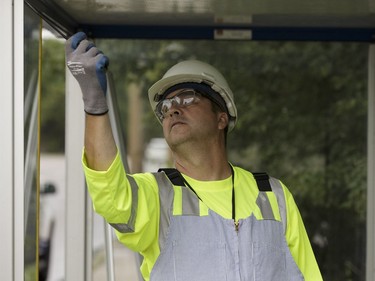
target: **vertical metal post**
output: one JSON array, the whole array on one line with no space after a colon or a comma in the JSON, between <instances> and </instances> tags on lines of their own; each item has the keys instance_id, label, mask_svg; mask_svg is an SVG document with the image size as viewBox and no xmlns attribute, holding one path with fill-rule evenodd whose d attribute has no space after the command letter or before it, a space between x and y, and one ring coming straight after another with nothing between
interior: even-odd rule
<instances>
[{"instance_id":1,"label":"vertical metal post","mask_svg":"<svg viewBox=\"0 0 375 281\"><path fill-rule=\"evenodd\" d=\"M87 264L87 254L91 252L88 248L86 236L89 232L86 227L88 223L86 218L87 202L87 195L81 161L84 133L84 115L81 91L78 84L69 71L66 69L66 132L65 136L66 140L65 144L66 166L66 242L65 281L73 281L77 280L88 281L87 276L87 270L91 271L91 264Z\"/></svg>"},{"instance_id":2,"label":"vertical metal post","mask_svg":"<svg viewBox=\"0 0 375 281\"><path fill-rule=\"evenodd\" d=\"M13 13L14 17L13 22L13 67L14 75L12 80L13 84L13 126L13 179L14 183L13 190L13 199L14 203L13 216L14 235L13 239L14 261L14 281L24 281L24 242L25 238L24 231L24 113L24 27L24 0L13 0Z\"/></svg>"},{"instance_id":3,"label":"vertical metal post","mask_svg":"<svg viewBox=\"0 0 375 281\"><path fill-rule=\"evenodd\" d=\"M0 269L1 275L4 280L14 280L14 266L15 256L13 251L14 239L13 218L14 220L14 195L13 191L14 183L14 160L13 156L14 146L14 141L13 134L14 130L13 121L14 110L13 93L14 70L13 65L13 15L12 0L4 0L0 2L0 33L3 39L1 44L2 62L2 66L0 69L0 73L2 88L2 101L0 104L0 130L1 134L0 141L0 158L8 165L2 165L0 172L0 188L1 192L0 201L0 223L2 230L0 248Z\"/></svg>"},{"instance_id":4,"label":"vertical metal post","mask_svg":"<svg viewBox=\"0 0 375 281\"><path fill-rule=\"evenodd\" d=\"M122 161L126 171L130 170L128 165L126 149L125 144L125 134L122 129L120 122L120 117L113 79L112 74L108 71L107 76L108 81L107 100L109 108L109 113L112 129L117 146L119 150ZM112 241L108 241L112 238L108 235L106 238L106 245L107 261L108 281L115 280L109 278L114 278L113 250ZM138 280L144 280L139 269L141 262L141 257L138 253L134 253L134 258L136 262L137 266ZM106 230L109 234L110 232L108 224ZM109 262L108 259L112 259Z\"/></svg>"},{"instance_id":5,"label":"vertical metal post","mask_svg":"<svg viewBox=\"0 0 375 281\"><path fill-rule=\"evenodd\" d=\"M86 208L85 223L86 221L85 228L85 246L86 250L85 257L85 271L86 281L91 281L93 278L93 233L94 217L91 198L88 195L87 187L85 183L86 203Z\"/></svg>"},{"instance_id":6,"label":"vertical metal post","mask_svg":"<svg viewBox=\"0 0 375 281\"><path fill-rule=\"evenodd\" d=\"M374 207L375 201L375 45L370 45L369 50L368 80L368 161L367 165L368 169L367 172L367 237L366 270L366 280L371 281L375 280L375 205Z\"/></svg>"},{"instance_id":7,"label":"vertical metal post","mask_svg":"<svg viewBox=\"0 0 375 281\"><path fill-rule=\"evenodd\" d=\"M103 218L105 233L105 240L106 256L107 276L107 281L115 281L114 259L113 245L112 236L112 228Z\"/></svg>"},{"instance_id":8,"label":"vertical metal post","mask_svg":"<svg viewBox=\"0 0 375 281\"><path fill-rule=\"evenodd\" d=\"M124 160L126 154L124 142L124 136L123 132L119 123L120 121L117 102L114 89L114 84L112 75L109 71L107 74L108 85L107 94L107 100L109 108L109 115L113 134L118 148L123 161L125 161L124 164L127 168L127 162L125 158ZM107 281L115 281L114 255L112 236L112 228L104 219L105 243L106 260L107 272Z\"/></svg>"}]
</instances>

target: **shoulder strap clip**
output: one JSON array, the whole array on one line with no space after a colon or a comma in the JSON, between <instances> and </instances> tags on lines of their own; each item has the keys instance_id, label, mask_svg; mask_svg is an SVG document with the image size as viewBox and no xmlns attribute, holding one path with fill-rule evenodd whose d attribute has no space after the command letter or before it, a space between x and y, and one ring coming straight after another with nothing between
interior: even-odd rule
<instances>
[{"instance_id":1,"label":"shoulder strap clip","mask_svg":"<svg viewBox=\"0 0 375 281\"><path fill-rule=\"evenodd\" d=\"M272 189L269 181L269 177L267 173L263 172L259 172L257 173L253 173L253 175L257 183L259 190L263 192L272 191Z\"/></svg>"},{"instance_id":2,"label":"shoulder strap clip","mask_svg":"<svg viewBox=\"0 0 375 281\"><path fill-rule=\"evenodd\" d=\"M173 185L180 186L185 186L185 182L181 174L177 169L173 168L161 168L157 171L160 172L164 172L169 179L172 183Z\"/></svg>"}]
</instances>

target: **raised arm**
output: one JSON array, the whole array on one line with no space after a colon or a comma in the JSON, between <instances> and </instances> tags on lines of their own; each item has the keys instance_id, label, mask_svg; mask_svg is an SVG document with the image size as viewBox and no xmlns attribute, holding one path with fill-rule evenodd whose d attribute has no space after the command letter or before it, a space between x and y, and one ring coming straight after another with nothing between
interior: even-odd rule
<instances>
[{"instance_id":1,"label":"raised arm","mask_svg":"<svg viewBox=\"0 0 375 281\"><path fill-rule=\"evenodd\" d=\"M69 69L78 82L80 86L84 103L84 111L86 112L85 135L85 153L88 166L94 170L107 170L115 157L117 152L117 148L114 139L109 119L106 98L107 81L106 72L109 62L108 58L95 46L93 42L89 41L83 32L78 32L66 41L66 62Z\"/></svg>"}]
</instances>

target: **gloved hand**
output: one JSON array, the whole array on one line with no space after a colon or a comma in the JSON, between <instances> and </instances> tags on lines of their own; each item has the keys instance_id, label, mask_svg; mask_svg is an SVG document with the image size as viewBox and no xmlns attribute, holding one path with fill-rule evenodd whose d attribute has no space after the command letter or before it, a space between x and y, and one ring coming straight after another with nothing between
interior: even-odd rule
<instances>
[{"instance_id":1,"label":"gloved hand","mask_svg":"<svg viewBox=\"0 0 375 281\"><path fill-rule=\"evenodd\" d=\"M92 115L101 115L108 112L108 108L106 100L107 79L106 74L106 70L109 64L109 59L100 51L97 48L93 43L87 40L86 34L82 32L78 32L67 40L65 48L67 65L70 71L79 83L83 95L84 107L85 112Z\"/></svg>"}]
</instances>

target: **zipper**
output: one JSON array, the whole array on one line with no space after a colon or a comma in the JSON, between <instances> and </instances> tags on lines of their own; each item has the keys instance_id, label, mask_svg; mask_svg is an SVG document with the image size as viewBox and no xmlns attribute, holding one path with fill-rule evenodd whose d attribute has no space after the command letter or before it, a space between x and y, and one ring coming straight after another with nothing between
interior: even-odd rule
<instances>
[{"instance_id":1,"label":"zipper","mask_svg":"<svg viewBox=\"0 0 375 281\"><path fill-rule=\"evenodd\" d=\"M235 231L238 233L239 227L239 221L234 220Z\"/></svg>"},{"instance_id":2,"label":"zipper","mask_svg":"<svg viewBox=\"0 0 375 281\"><path fill-rule=\"evenodd\" d=\"M231 170L232 174L232 218L234 222L235 230L238 234L239 224L238 220L236 220L236 215L235 198L234 180L234 171L232 166L230 165Z\"/></svg>"}]
</instances>

